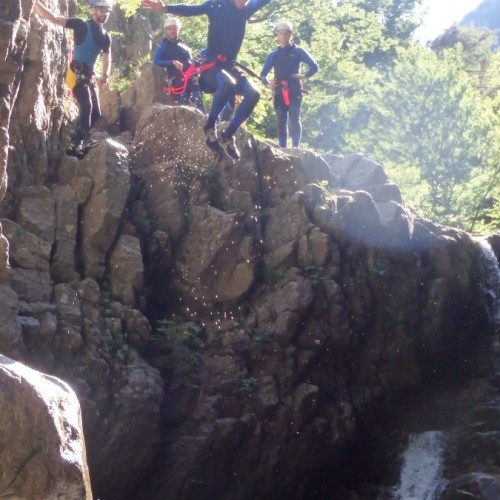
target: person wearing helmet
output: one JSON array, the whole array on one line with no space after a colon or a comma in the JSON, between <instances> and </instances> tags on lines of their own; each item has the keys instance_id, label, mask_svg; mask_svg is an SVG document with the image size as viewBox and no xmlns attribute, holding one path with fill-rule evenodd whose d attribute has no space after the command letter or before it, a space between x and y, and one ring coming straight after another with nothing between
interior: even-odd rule
<instances>
[{"instance_id":1,"label":"person wearing helmet","mask_svg":"<svg viewBox=\"0 0 500 500\"><path fill-rule=\"evenodd\" d=\"M155 50L153 61L155 65L166 68L168 77L169 87L174 88L182 88L182 73L190 67L193 61L192 54L190 48L182 42L179 36L182 25L179 19L175 17L168 17L164 23L165 37L161 43ZM175 102L182 104L187 104L190 102L204 114L206 113L199 86L191 79L188 80L186 90L179 95L175 95Z\"/></svg>"},{"instance_id":2,"label":"person wearing helmet","mask_svg":"<svg viewBox=\"0 0 500 500\"><path fill-rule=\"evenodd\" d=\"M238 160L240 155L234 140L234 135L243 122L250 116L260 97L259 91L255 84L234 66L244 38L248 20L255 12L268 4L272 0L208 0L203 3L195 5L180 4L174 5L165 5L162 0L142 0L143 7L158 12L166 12L173 15L184 16L207 15L209 22L207 44L207 61L215 62L215 66L201 74L200 83L203 87L214 89L212 103L204 130L207 146L216 152L222 148L227 155L234 160ZM229 99L234 94L242 95L242 100L226 129L218 136L216 130L216 124L220 113Z\"/></svg>"},{"instance_id":3,"label":"person wearing helmet","mask_svg":"<svg viewBox=\"0 0 500 500\"><path fill-rule=\"evenodd\" d=\"M303 90L302 81L314 75L319 69L317 64L306 50L292 43L293 31L292 24L288 22L282 22L277 25L276 32L279 46L268 55L263 66L260 76L263 82L275 92L273 102L277 120L279 147L287 147L288 129L289 128L292 143L292 147L299 147L302 133L300 117ZM308 71L304 75L299 72L301 63L305 63L308 67ZM270 81L266 80L271 68L274 68L274 79Z\"/></svg>"},{"instance_id":4,"label":"person wearing helmet","mask_svg":"<svg viewBox=\"0 0 500 500\"><path fill-rule=\"evenodd\" d=\"M72 145L67 152L75 155L93 145L90 134L90 129L101 116L100 104L96 88L96 84L100 87L106 86L111 71L111 37L104 29L103 25L108 21L112 6L112 0L90 0L90 19L86 21L78 17L67 18L56 14L43 5L40 0L35 0L35 9L38 14L45 19L57 25L73 30L74 36L74 45L73 58L70 64L70 69L75 73L75 83L72 90L79 108L79 118L77 134L72 138ZM102 74L96 79L95 67L98 57L102 53Z\"/></svg>"}]
</instances>

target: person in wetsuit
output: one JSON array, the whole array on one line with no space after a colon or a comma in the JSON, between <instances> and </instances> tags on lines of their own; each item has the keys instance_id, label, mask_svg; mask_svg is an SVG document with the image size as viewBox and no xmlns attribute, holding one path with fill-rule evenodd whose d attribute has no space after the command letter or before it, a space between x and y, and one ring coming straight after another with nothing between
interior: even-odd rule
<instances>
[{"instance_id":1,"label":"person in wetsuit","mask_svg":"<svg viewBox=\"0 0 500 500\"><path fill-rule=\"evenodd\" d=\"M287 147L288 132L289 130L293 147L299 147L302 133L302 128L300 117L303 90L302 82L316 73L319 69L317 64L306 50L292 43L293 32L291 22L281 22L277 27L278 48L272 51L267 57L260 75L263 82L273 89L274 95L273 103L277 119L279 147ZM299 72L301 63L305 63L308 67L308 71L304 75ZM274 80L268 81L266 77L272 68L274 68Z\"/></svg>"},{"instance_id":2,"label":"person in wetsuit","mask_svg":"<svg viewBox=\"0 0 500 500\"><path fill-rule=\"evenodd\" d=\"M90 132L91 128L101 116L101 111L96 86L102 87L106 86L111 71L111 37L103 28L109 17L112 7L112 0L90 0L90 19L86 20L75 17L69 18L57 15L42 4L39 0L35 1L35 10L40 16L49 21L65 28L73 30L74 34L74 43L73 58L69 66L76 76L76 83L72 90L79 108L79 118L77 134L72 138L74 148L88 148L92 143ZM98 57L102 51L102 74L96 78L95 67Z\"/></svg>"},{"instance_id":3,"label":"person in wetsuit","mask_svg":"<svg viewBox=\"0 0 500 500\"><path fill-rule=\"evenodd\" d=\"M242 123L250 116L260 97L260 93L256 85L235 67L235 63L244 38L248 19L256 12L272 0L208 0L201 4L195 5L178 4L174 5L165 5L162 0L142 0L143 7L159 12L167 12L172 15L183 16L207 15L209 22L207 41L207 60L216 63L213 67L201 74L199 85L214 89L212 104L204 130L207 146L216 152L222 148L231 159L238 160L240 155L234 140L234 135ZM243 98L227 128L217 137L216 126L218 117L228 100L234 94L240 94Z\"/></svg>"},{"instance_id":4,"label":"person in wetsuit","mask_svg":"<svg viewBox=\"0 0 500 500\"><path fill-rule=\"evenodd\" d=\"M165 37L155 50L153 61L155 65L166 68L168 77L168 87L174 89L183 89L183 84L182 73L188 69L193 63L192 53L189 47L183 43L179 36L182 25L179 19L171 16L167 18L164 24ZM202 98L200 89L193 79L189 79L185 89L182 93L174 94L174 99L177 104L192 104L196 107L204 114L206 113Z\"/></svg>"}]
</instances>

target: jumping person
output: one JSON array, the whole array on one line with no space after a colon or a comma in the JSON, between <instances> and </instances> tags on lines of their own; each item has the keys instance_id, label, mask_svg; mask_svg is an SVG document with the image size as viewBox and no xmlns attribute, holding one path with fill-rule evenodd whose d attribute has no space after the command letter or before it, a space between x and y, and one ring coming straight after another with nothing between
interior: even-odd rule
<instances>
[{"instance_id":1,"label":"jumping person","mask_svg":"<svg viewBox=\"0 0 500 500\"><path fill-rule=\"evenodd\" d=\"M274 91L273 103L277 119L279 147L287 147L288 127L292 141L292 147L298 147L301 141L302 129L300 118L303 88L302 81L314 75L319 69L317 64L306 50L292 43L293 31L291 23L287 22L278 23L276 31L279 47L270 53L267 57L260 75L262 80ZM301 75L299 71L301 63L305 63L308 67L308 71ZM269 82L266 78L268 74L274 66L274 79Z\"/></svg>"},{"instance_id":2,"label":"jumping person","mask_svg":"<svg viewBox=\"0 0 500 500\"><path fill-rule=\"evenodd\" d=\"M268 4L272 0L208 0L201 4L195 5L178 4L166 6L162 0L142 0L143 7L159 12L166 12L170 14L181 16L188 16L207 15L209 22L207 45L207 59L216 65L201 74L200 81L200 86L214 89L213 99L208 118L204 130L207 146L216 152L222 148L230 158L237 160L241 157L234 141L234 135L242 123L250 116L260 97L260 93L255 84L235 67L235 62L243 41L248 19L258 10ZM219 115L228 100L234 94L240 94L243 98L227 128L218 137L216 131L216 123Z\"/></svg>"},{"instance_id":3,"label":"jumping person","mask_svg":"<svg viewBox=\"0 0 500 500\"><path fill-rule=\"evenodd\" d=\"M79 126L76 134L72 139L73 146L68 149L68 154L82 153L93 145L90 133L90 129L101 116L100 104L96 89L96 85L100 87L106 86L111 71L111 37L104 29L103 25L108 21L112 6L112 0L90 0L90 19L86 21L78 17L68 18L55 14L42 4L39 0L35 0L35 9L38 14L45 19L57 25L74 30L74 46L73 59L70 64L70 68L74 73L76 81L72 90L79 108ZM102 62L102 74L96 79L95 66L98 57L101 52L103 53Z\"/></svg>"},{"instance_id":4,"label":"jumping person","mask_svg":"<svg viewBox=\"0 0 500 500\"><path fill-rule=\"evenodd\" d=\"M179 19L175 17L168 17L164 24L164 28L166 37L156 49L154 55L154 64L158 66L166 68L168 77L169 88L178 89L180 93L174 96L175 102L179 104L186 104L191 103L204 114L206 113L205 107L203 103L200 89L193 79L188 80L184 91L182 91L183 84L182 73L190 67L193 61L192 54L190 48L182 42L179 36L182 25Z\"/></svg>"}]
</instances>

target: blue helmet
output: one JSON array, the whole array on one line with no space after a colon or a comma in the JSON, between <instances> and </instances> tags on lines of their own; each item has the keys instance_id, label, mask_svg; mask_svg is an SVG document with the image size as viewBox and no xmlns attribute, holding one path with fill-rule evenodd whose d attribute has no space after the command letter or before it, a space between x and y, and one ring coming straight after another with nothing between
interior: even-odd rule
<instances>
[{"instance_id":1,"label":"blue helmet","mask_svg":"<svg viewBox=\"0 0 500 500\"><path fill-rule=\"evenodd\" d=\"M100 7L107 8L110 10L112 10L113 6L113 0L91 0L90 3L90 7Z\"/></svg>"}]
</instances>

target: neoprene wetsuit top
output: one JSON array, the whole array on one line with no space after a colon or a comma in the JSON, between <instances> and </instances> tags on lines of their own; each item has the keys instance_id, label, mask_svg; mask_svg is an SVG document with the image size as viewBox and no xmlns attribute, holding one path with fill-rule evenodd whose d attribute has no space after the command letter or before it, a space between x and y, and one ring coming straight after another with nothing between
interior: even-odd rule
<instances>
[{"instance_id":1,"label":"neoprene wetsuit top","mask_svg":"<svg viewBox=\"0 0 500 500\"><path fill-rule=\"evenodd\" d=\"M77 61L85 64L87 71L93 72L96 61L100 52L109 53L111 44L111 37L104 29L102 24L97 23L91 19L86 21L80 18L69 18L66 23L66 28L74 30L74 42L75 44L73 56L73 61Z\"/></svg>"},{"instance_id":2,"label":"neoprene wetsuit top","mask_svg":"<svg viewBox=\"0 0 500 500\"><path fill-rule=\"evenodd\" d=\"M248 19L258 10L268 4L272 0L249 0L243 9L238 9L231 0L208 0L200 5L187 5L183 4L171 5L166 6L166 11L172 15L187 16L207 15L209 19L208 37L207 44L207 56L208 60L215 60L219 54L226 57L229 62L235 62L243 41L246 29Z\"/></svg>"},{"instance_id":3,"label":"neoprene wetsuit top","mask_svg":"<svg viewBox=\"0 0 500 500\"><path fill-rule=\"evenodd\" d=\"M173 61L176 60L180 61L183 65L184 72L191 64L192 60L192 54L190 49L179 40L172 40L165 38L160 45L156 48L153 61L155 65L166 68L170 78L181 78L181 72L173 65Z\"/></svg>"},{"instance_id":4,"label":"neoprene wetsuit top","mask_svg":"<svg viewBox=\"0 0 500 500\"><path fill-rule=\"evenodd\" d=\"M308 66L308 70L304 75L309 78L317 72L319 68L317 64L307 51L300 47L294 44L288 44L284 47L279 47L270 53L267 57L260 75L264 82L268 84L267 76L273 66L274 67L275 77L278 82L286 80L291 87L300 86L300 81L292 76L299 73L300 64L304 63Z\"/></svg>"}]
</instances>

